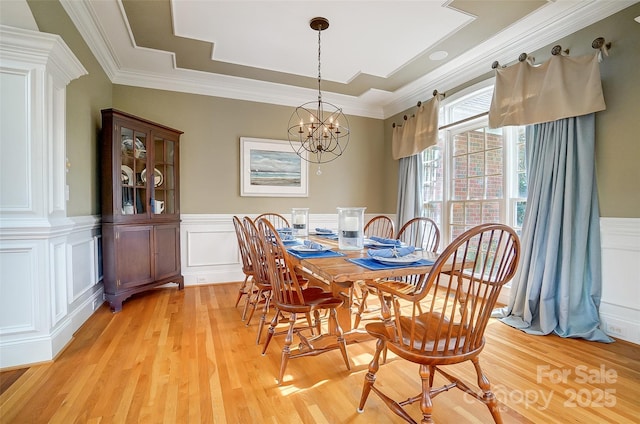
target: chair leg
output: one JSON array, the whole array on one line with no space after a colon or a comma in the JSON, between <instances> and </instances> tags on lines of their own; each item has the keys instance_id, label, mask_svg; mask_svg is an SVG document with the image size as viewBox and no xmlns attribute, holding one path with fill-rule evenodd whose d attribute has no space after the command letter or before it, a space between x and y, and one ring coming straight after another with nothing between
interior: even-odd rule
<instances>
[{"instance_id":1,"label":"chair leg","mask_svg":"<svg viewBox=\"0 0 640 424\"><path fill-rule=\"evenodd\" d=\"M264 293L263 289L259 289L257 293L253 302L253 308L252 308L248 317L246 320L245 325L248 326L250 325L250 322L257 308L258 304L259 304Z\"/></svg>"},{"instance_id":2,"label":"chair leg","mask_svg":"<svg viewBox=\"0 0 640 424\"><path fill-rule=\"evenodd\" d=\"M436 366L432 365L431 365L429 369L430 375L429 382L429 386L430 388L433 387L434 378L436 370Z\"/></svg>"},{"instance_id":3,"label":"chair leg","mask_svg":"<svg viewBox=\"0 0 640 424\"><path fill-rule=\"evenodd\" d=\"M423 418L420 424L433 423L432 416L432 402L430 394L431 384L433 380L431 369L432 367L428 365L420 365L420 371L419 371L422 384L422 395L420 401L420 408L422 412Z\"/></svg>"},{"instance_id":4,"label":"chair leg","mask_svg":"<svg viewBox=\"0 0 640 424\"><path fill-rule=\"evenodd\" d=\"M242 317L241 316L242 321L245 321L249 306L251 302L251 298L254 291L255 284L252 278L251 283L249 289L246 293L245 303L243 308Z\"/></svg>"},{"instance_id":5,"label":"chair leg","mask_svg":"<svg viewBox=\"0 0 640 424\"><path fill-rule=\"evenodd\" d=\"M260 344L261 334L263 330L264 325L266 321L266 317L270 308L271 292L267 292L265 295L265 302L262 315L261 315L258 327L257 333L256 344L258 345Z\"/></svg>"},{"instance_id":6,"label":"chair leg","mask_svg":"<svg viewBox=\"0 0 640 424\"><path fill-rule=\"evenodd\" d=\"M360 414L363 412L366 401L374 385L376 378L376 374L379 369L379 358L381 353L386 347L386 342L382 339L378 339L376 343L376 349L372 359L369 365L368 371L365 377L363 388L359 405L357 410Z\"/></svg>"},{"instance_id":7,"label":"chair leg","mask_svg":"<svg viewBox=\"0 0 640 424\"><path fill-rule=\"evenodd\" d=\"M292 345L296 318L296 313L291 313L291 317L288 330L285 339L281 357L281 364L277 384L281 385L283 380L284 374L290 357L291 347L291 343Z\"/></svg>"},{"instance_id":8,"label":"chair leg","mask_svg":"<svg viewBox=\"0 0 640 424\"><path fill-rule=\"evenodd\" d=\"M316 333L316 326L315 326L312 318L310 313L306 313L306 318L309 329L310 328L312 335L320 334L321 333Z\"/></svg>"},{"instance_id":9,"label":"chair leg","mask_svg":"<svg viewBox=\"0 0 640 424\"><path fill-rule=\"evenodd\" d=\"M503 423L500 412L498 403L496 398L490 388L490 382L486 375L483 373L479 363L479 359L477 355L471 359L477 374L478 381L478 385L483 393L482 401L486 404L489 409L492 416L496 424L501 424Z\"/></svg>"},{"instance_id":10,"label":"chair leg","mask_svg":"<svg viewBox=\"0 0 640 424\"><path fill-rule=\"evenodd\" d=\"M358 310L354 319L354 329L357 329L361 321L362 315L363 312L366 307L366 302L368 295L369 291L367 286L362 289L362 295L360 303L358 306Z\"/></svg>"},{"instance_id":11,"label":"chair leg","mask_svg":"<svg viewBox=\"0 0 640 424\"><path fill-rule=\"evenodd\" d=\"M348 355L346 347L346 342L343 336L343 331L338 322L337 317L337 312L335 308L333 308L329 311L330 315L330 318L333 322L337 339L338 344L347 368L349 370L351 369Z\"/></svg>"},{"instance_id":12,"label":"chair leg","mask_svg":"<svg viewBox=\"0 0 640 424\"><path fill-rule=\"evenodd\" d=\"M314 310L313 313L313 330L316 332L314 333L319 335L322 334L321 323L320 314L319 310ZM313 331L312 334L314 334Z\"/></svg>"},{"instance_id":13,"label":"chair leg","mask_svg":"<svg viewBox=\"0 0 640 424\"><path fill-rule=\"evenodd\" d=\"M239 290L235 304L235 307L237 307L243 295L247 294L245 290L249 276L250 275L246 275L244 280Z\"/></svg>"},{"instance_id":14,"label":"chair leg","mask_svg":"<svg viewBox=\"0 0 640 424\"><path fill-rule=\"evenodd\" d=\"M278 319L280 315L280 311L276 308L275 312L274 317L271 322L268 330L264 346L262 352L262 356L266 355L266 351L271 340L275 332L275 329L278 323Z\"/></svg>"}]
</instances>

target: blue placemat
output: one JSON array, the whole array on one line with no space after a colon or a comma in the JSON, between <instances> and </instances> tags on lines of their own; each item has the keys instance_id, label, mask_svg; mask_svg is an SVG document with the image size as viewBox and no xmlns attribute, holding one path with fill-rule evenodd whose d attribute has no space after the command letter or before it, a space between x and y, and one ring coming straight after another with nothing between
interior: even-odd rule
<instances>
[{"instance_id":1,"label":"blue placemat","mask_svg":"<svg viewBox=\"0 0 640 424\"><path fill-rule=\"evenodd\" d=\"M315 252L302 252L294 251L288 248L288 253L300 259L322 258L335 257L345 256L345 254L331 250Z\"/></svg>"},{"instance_id":2,"label":"blue placemat","mask_svg":"<svg viewBox=\"0 0 640 424\"><path fill-rule=\"evenodd\" d=\"M370 270L380 270L398 268L413 267L434 265L434 261L426 259L421 259L420 261L408 264L384 264L374 259L366 258L352 258L348 260L356 264L366 268Z\"/></svg>"}]
</instances>

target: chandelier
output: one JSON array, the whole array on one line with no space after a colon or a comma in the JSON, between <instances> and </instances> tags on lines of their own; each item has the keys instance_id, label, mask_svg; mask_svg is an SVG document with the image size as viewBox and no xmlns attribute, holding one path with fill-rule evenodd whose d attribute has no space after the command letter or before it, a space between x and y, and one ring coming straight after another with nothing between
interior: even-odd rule
<instances>
[{"instance_id":1,"label":"chandelier","mask_svg":"<svg viewBox=\"0 0 640 424\"><path fill-rule=\"evenodd\" d=\"M341 108L322 100L321 83L321 32L329 27L329 21L322 17L315 17L310 22L310 27L318 32L318 94L317 101L308 102L296 108L289 121L288 132L288 139L293 149L299 157L309 162L320 164L332 161L342 155L348 144L350 132L348 126L348 122ZM317 175L321 174L319 165Z\"/></svg>"}]
</instances>

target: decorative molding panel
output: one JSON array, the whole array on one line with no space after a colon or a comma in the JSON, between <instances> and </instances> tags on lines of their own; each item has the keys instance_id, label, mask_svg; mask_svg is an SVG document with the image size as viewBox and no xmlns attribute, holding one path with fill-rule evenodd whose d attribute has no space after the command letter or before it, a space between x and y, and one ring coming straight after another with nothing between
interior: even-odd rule
<instances>
[{"instance_id":1,"label":"decorative molding panel","mask_svg":"<svg viewBox=\"0 0 640 424\"><path fill-rule=\"evenodd\" d=\"M62 236L56 230L56 238L47 238L48 229L41 229L39 236L33 228L28 233L32 236L28 239L17 240L0 231L0 313L0 368L11 367L50 360L72 339L74 333L103 302L103 288L96 279L96 270L100 269L99 258L100 221L95 217L70 218L75 225Z\"/></svg>"},{"instance_id":2,"label":"decorative molding panel","mask_svg":"<svg viewBox=\"0 0 640 424\"><path fill-rule=\"evenodd\" d=\"M215 266L237 264L240 259L237 250L229 249L229 246L237 245L236 236L234 231L186 231L187 259L186 263L187 267Z\"/></svg>"},{"instance_id":3,"label":"decorative molding panel","mask_svg":"<svg viewBox=\"0 0 640 424\"><path fill-rule=\"evenodd\" d=\"M60 237L49 241L50 259L49 265L50 269L49 287L51 310L51 322L54 326L63 319L67 312L67 288L66 284L68 272L67 263L67 247L65 238Z\"/></svg>"},{"instance_id":4,"label":"decorative molding panel","mask_svg":"<svg viewBox=\"0 0 640 424\"><path fill-rule=\"evenodd\" d=\"M95 251L96 246L92 234L86 234L86 238L82 240L78 240L67 244L68 256L67 269L69 270L68 287L68 297L65 303L72 303L92 288L95 284L95 260L96 256Z\"/></svg>"},{"instance_id":5,"label":"decorative molding panel","mask_svg":"<svg viewBox=\"0 0 640 424\"><path fill-rule=\"evenodd\" d=\"M29 117L24 114L29 106L28 97L30 90L32 71L13 69L3 65L0 69L0 84L3 98L11 99L11 107L0 107L0 119L2 123L0 142L0 148L2 152L0 159L0 214L32 212L33 207L30 194L32 190L31 165L31 144L27 142L14 142L18 140L30 140Z\"/></svg>"},{"instance_id":6,"label":"decorative molding panel","mask_svg":"<svg viewBox=\"0 0 640 424\"><path fill-rule=\"evenodd\" d=\"M603 281L600 309L601 327L606 333L613 337L640 344L640 218L601 218L602 267Z\"/></svg>"},{"instance_id":7,"label":"decorative molding panel","mask_svg":"<svg viewBox=\"0 0 640 424\"><path fill-rule=\"evenodd\" d=\"M39 297L37 291L36 275L38 274L38 259L37 246L32 243L17 241L5 241L0 249L0 337L29 333L37 331L36 314Z\"/></svg>"}]
</instances>

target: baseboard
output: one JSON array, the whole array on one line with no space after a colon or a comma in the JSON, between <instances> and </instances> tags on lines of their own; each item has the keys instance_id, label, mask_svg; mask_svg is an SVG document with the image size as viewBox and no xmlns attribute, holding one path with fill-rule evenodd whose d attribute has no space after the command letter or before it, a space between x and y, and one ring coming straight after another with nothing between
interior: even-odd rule
<instances>
[{"instance_id":1,"label":"baseboard","mask_svg":"<svg viewBox=\"0 0 640 424\"><path fill-rule=\"evenodd\" d=\"M103 302L103 290L101 289L94 293L57 325L55 329L48 335L29 338L24 337L14 341L0 343L0 370L31 366L51 361L63 351L72 342L74 333L78 330Z\"/></svg>"},{"instance_id":2,"label":"baseboard","mask_svg":"<svg viewBox=\"0 0 640 424\"><path fill-rule=\"evenodd\" d=\"M601 329L606 332L609 336L640 345L640 311L603 302L601 302L600 309Z\"/></svg>"}]
</instances>

